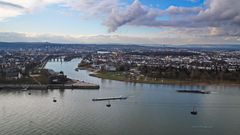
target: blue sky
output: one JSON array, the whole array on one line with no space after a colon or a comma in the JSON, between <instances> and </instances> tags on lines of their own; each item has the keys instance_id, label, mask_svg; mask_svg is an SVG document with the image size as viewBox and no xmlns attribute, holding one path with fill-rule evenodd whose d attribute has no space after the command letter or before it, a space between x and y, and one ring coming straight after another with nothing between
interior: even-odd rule
<instances>
[{"instance_id":1,"label":"blue sky","mask_svg":"<svg viewBox=\"0 0 240 135\"><path fill-rule=\"evenodd\" d=\"M201 0L44 0L40 1L34 0L0 0L0 41L34 41L39 42L43 41L56 42L83 43L99 43L154 44L200 44L239 43L240 27L238 22L240 17L240 12L238 6L240 2L237 0L208 0L208 2ZM229 6L231 2L236 6ZM230 13L224 12L223 8ZM216 19L219 22L216 24Z\"/></svg>"}]
</instances>

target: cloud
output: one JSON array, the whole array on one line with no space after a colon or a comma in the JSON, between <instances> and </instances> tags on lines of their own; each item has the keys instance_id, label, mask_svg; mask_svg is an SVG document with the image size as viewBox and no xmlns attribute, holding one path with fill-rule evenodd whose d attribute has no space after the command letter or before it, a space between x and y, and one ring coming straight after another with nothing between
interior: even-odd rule
<instances>
[{"instance_id":1,"label":"cloud","mask_svg":"<svg viewBox=\"0 0 240 135\"><path fill-rule=\"evenodd\" d=\"M218 29L220 35L227 35L236 36L240 36L240 4L239 0L207 0L205 3L206 9L201 10L197 16L197 17L193 19L194 22L198 22L204 24L205 24L210 27L214 27Z\"/></svg>"},{"instance_id":2,"label":"cloud","mask_svg":"<svg viewBox=\"0 0 240 135\"><path fill-rule=\"evenodd\" d=\"M113 10L103 24L108 27L110 32L116 31L120 27L124 25L131 25L142 26L155 27L164 28L162 27L183 28L213 28L218 31L214 33L219 36L235 36L240 37L240 4L239 0L206 0L203 7L181 7L171 6L164 10L161 10L147 7L143 5L137 0L135 0L132 4L126 7ZM168 16L169 19L161 20L160 18L163 16Z\"/></svg>"},{"instance_id":3,"label":"cloud","mask_svg":"<svg viewBox=\"0 0 240 135\"><path fill-rule=\"evenodd\" d=\"M117 30L117 28L130 22L140 18L142 16L146 16L148 13L148 11L144 9L138 0L135 0L132 4L125 9L120 8L114 9L112 11L108 18L104 23L109 29L108 31L111 32L113 32Z\"/></svg>"},{"instance_id":4,"label":"cloud","mask_svg":"<svg viewBox=\"0 0 240 135\"><path fill-rule=\"evenodd\" d=\"M235 44L239 43L240 39L240 38L234 37L226 37L224 38L216 36L201 36L189 35L189 32L193 32L193 33L197 34L198 30L190 29L192 30L186 29L171 29L170 31L171 31L177 34L172 35L168 35L169 31L162 31L164 32L159 33L159 36L151 37L141 36L137 36L115 35L67 35L49 34L41 33L43 34L35 33L26 33L4 32L0 32L0 41L9 42L42 42L63 43L75 43L96 44L117 44L115 43L122 44L143 44L147 45L172 44L180 45L185 44L196 44L194 43L203 44ZM204 32L204 30L203 30L199 32Z\"/></svg>"},{"instance_id":5,"label":"cloud","mask_svg":"<svg viewBox=\"0 0 240 135\"><path fill-rule=\"evenodd\" d=\"M14 3L2 1L0 1L0 14L1 12L0 17L0 21L10 17L14 17L22 14L24 9L24 7L20 5Z\"/></svg>"},{"instance_id":6,"label":"cloud","mask_svg":"<svg viewBox=\"0 0 240 135\"><path fill-rule=\"evenodd\" d=\"M185 7L181 7L171 6L165 10L161 10L156 8L150 8L143 5L138 1L140 0L134 0L134 2L130 5L126 7L114 9L112 11L108 17L103 24L107 26L109 28L109 32L113 32L117 30L120 27L127 24L128 25L148 26L153 27L167 27L169 26L174 27L187 26L191 26L194 24L188 23L190 22L186 19L180 19L186 16L188 18L192 17L197 14L201 11L201 7L190 7L192 8ZM159 20L160 16L161 18L163 16L168 16L172 19L168 20Z\"/></svg>"},{"instance_id":7,"label":"cloud","mask_svg":"<svg viewBox=\"0 0 240 135\"><path fill-rule=\"evenodd\" d=\"M0 8L1 12L0 17L2 20L11 17L17 16L19 15L31 13L35 11L43 8L49 5L54 4L59 5L59 7L64 7L77 11L82 14L85 14L85 18L87 16L95 17L100 16L105 16L111 12L113 8L117 8L117 7L121 6L121 2L118 1L120 0L7 0L9 1L3 0L5 1L0 1ZM7 14L11 11L8 10L14 11L16 13L14 14Z\"/></svg>"},{"instance_id":8,"label":"cloud","mask_svg":"<svg viewBox=\"0 0 240 135\"><path fill-rule=\"evenodd\" d=\"M120 4L118 0L80 0L76 1L70 1L65 4L65 6L71 8L71 9L79 11L85 13L83 14L91 15L95 17L101 15L99 16L105 15L112 11L112 9L116 8L121 5Z\"/></svg>"},{"instance_id":9,"label":"cloud","mask_svg":"<svg viewBox=\"0 0 240 135\"><path fill-rule=\"evenodd\" d=\"M166 14L174 16L172 15L194 15L200 12L201 10L201 8L199 7L194 7L188 8L190 7L183 7L172 6L168 7L165 11L162 11Z\"/></svg>"},{"instance_id":10,"label":"cloud","mask_svg":"<svg viewBox=\"0 0 240 135\"><path fill-rule=\"evenodd\" d=\"M11 3L2 1L0 1L1 8L2 7L6 7L19 9L23 9L24 7L23 6Z\"/></svg>"},{"instance_id":11,"label":"cloud","mask_svg":"<svg viewBox=\"0 0 240 135\"><path fill-rule=\"evenodd\" d=\"M0 1L0 20L4 20L9 18L12 17L18 16L20 15L27 14L27 13L35 11L35 10L45 6L49 4L59 3L63 1L61 0L9 0L7 1Z\"/></svg>"}]
</instances>

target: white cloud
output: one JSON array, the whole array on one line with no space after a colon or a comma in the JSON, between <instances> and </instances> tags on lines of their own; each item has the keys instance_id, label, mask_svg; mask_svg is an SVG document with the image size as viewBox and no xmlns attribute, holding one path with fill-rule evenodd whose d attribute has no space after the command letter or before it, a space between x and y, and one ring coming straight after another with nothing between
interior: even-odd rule
<instances>
[{"instance_id":1,"label":"white cloud","mask_svg":"<svg viewBox=\"0 0 240 135\"><path fill-rule=\"evenodd\" d=\"M118 1L120 0L6 0L2 1L0 0L0 6L1 12L0 16L1 20L20 15L29 13L34 11L45 7L52 4L57 4L63 6L61 7L66 7L80 12L81 13L86 15L87 16L93 16L95 17L109 14L112 10L113 9L118 7L121 6L121 2Z\"/></svg>"},{"instance_id":2,"label":"white cloud","mask_svg":"<svg viewBox=\"0 0 240 135\"><path fill-rule=\"evenodd\" d=\"M67 2L65 6L70 8L84 13L88 15L98 16L99 15L105 15L112 11L112 9L116 8L116 7L120 6L120 4L118 0L79 0L77 1L71 1Z\"/></svg>"},{"instance_id":3,"label":"white cloud","mask_svg":"<svg viewBox=\"0 0 240 135\"><path fill-rule=\"evenodd\" d=\"M31 12L38 8L43 7L49 4L52 4L61 2L61 0L9 0L7 1L0 1L0 20L3 20L8 18L17 16Z\"/></svg>"},{"instance_id":4,"label":"white cloud","mask_svg":"<svg viewBox=\"0 0 240 135\"><path fill-rule=\"evenodd\" d=\"M5 8L0 7L0 14L1 12L0 17L0 21L10 17L14 17L22 14L22 10L15 9Z\"/></svg>"},{"instance_id":5,"label":"white cloud","mask_svg":"<svg viewBox=\"0 0 240 135\"><path fill-rule=\"evenodd\" d=\"M143 16L146 16L148 13L148 11L143 8L141 4L140 4L138 0L135 0L132 4L125 9L120 8L114 9L112 11L108 18L104 23L104 25L105 25L109 28L109 32L113 32L117 30L117 28L130 22L140 18Z\"/></svg>"},{"instance_id":6,"label":"white cloud","mask_svg":"<svg viewBox=\"0 0 240 135\"><path fill-rule=\"evenodd\" d=\"M0 16L0 20L3 20L10 17L14 17L22 14L24 9L25 8L20 5L13 3L8 2L0 1L0 14L1 12Z\"/></svg>"}]
</instances>

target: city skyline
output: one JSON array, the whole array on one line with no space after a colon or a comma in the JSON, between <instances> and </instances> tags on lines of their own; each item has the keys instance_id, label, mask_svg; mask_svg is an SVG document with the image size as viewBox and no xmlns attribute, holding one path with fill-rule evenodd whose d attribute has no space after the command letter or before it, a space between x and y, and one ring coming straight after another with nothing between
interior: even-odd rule
<instances>
[{"instance_id":1,"label":"city skyline","mask_svg":"<svg viewBox=\"0 0 240 135\"><path fill-rule=\"evenodd\" d=\"M20 1L14 0L0 0L0 41L7 42L46 42L69 43L108 43L131 44L240 44L240 3L236 0L173 0L169 1L163 0L64 0L24 0Z\"/></svg>"}]
</instances>

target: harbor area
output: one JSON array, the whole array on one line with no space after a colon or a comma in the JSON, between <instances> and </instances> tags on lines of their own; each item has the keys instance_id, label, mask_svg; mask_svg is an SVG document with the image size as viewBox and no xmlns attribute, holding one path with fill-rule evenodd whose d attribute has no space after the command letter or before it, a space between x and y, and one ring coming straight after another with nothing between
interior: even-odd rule
<instances>
[{"instance_id":1,"label":"harbor area","mask_svg":"<svg viewBox=\"0 0 240 135\"><path fill-rule=\"evenodd\" d=\"M65 84L48 84L48 89L99 89L100 87L99 85L83 81L76 80L73 80L69 81Z\"/></svg>"},{"instance_id":2,"label":"harbor area","mask_svg":"<svg viewBox=\"0 0 240 135\"><path fill-rule=\"evenodd\" d=\"M39 90L58 89L71 89L69 90L76 89L99 89L100 87L99 85L83 81L71 79L66 76L63 72L55 72L52 70L48 70L48 73L51 73L45 76L47 77L44 77L44 81L42 81L36 77L38 75L31 75L32 79L33 80L36 82L32 83L27 82L17 83L0 83L0 89L20 90L24 91L25 90ZM42 83L45 82L47 83Z\"/></svg>"},{"instance_id":3,"label":"harbor area","mask_svg":"<svg viewBox=\"0 0 240 135\"><path fill-rule=\"evenodd\" d=\"M95 84L83 81L72 79L68 78L61 70L59 73L55 72L51 73L51 75L48 79L48 83L47 88L50 89L99 89L100 87L100 86Z\"/></svg>"}]
</instances>

